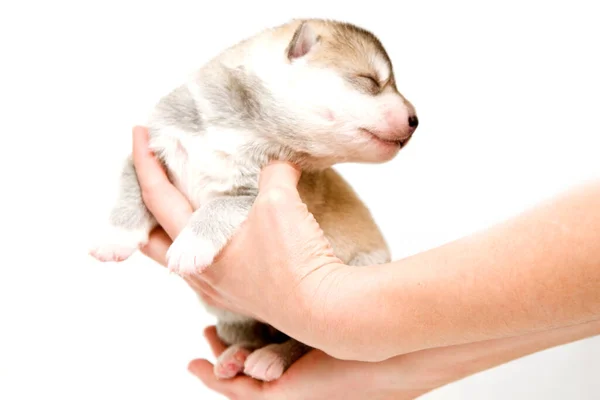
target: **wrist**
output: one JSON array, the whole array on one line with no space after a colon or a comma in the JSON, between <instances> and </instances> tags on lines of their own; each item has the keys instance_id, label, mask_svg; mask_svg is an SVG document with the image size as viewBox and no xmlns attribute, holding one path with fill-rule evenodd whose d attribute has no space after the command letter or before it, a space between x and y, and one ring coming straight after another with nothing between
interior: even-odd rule
<instances>
[{"instance_id":1,"label":"wrist","mask_svg":"<svg viewBox=\"0 0 600 400\"><path fill-rule=\"evenodd\" d=\"M352 321L345 306L345 294L352 285L352 272L357 267L351 267L338 261L323 265L302 279L297 286L297 295L290 306L295 308L294 317L285 323L291 328L287 334L308 345L338 359L344 359L344 357L335 357L353 345L354 339L351 335L354 330L352 326ZM291 317L291 313L286 313Z\"/></svg>"},{"instance_id":2,"label":"wrist","mask_svg":"<svg viewBox=\"0 0 600 400\"><path fill-rule=\"evenodd\" d=\"M430 319L421 317L418 311L421 306L419 299L437 298L435 293L423 283L419 276L403 268L397 262L363 267L348 266L345 265L326 277L335 283L321 286L329 289L330 293L324 293L325 299L322 326L328 328L322 333L327 342L323 351L338 359L372 362L381 362L396 356L432 347L436 344L428 334L429 326L434 325Z\"/></svg>"},{"instance_id":3,"label":"wrist","mask_svg":"<svg viewBox=\"0 0 600 400\"><path fill-rule=\"evenodd\" d=\"M337 359L372 362L385 360L397 354L386 342L385 338L389 339L389 332L392 326L389 321L395 317L390 312L390 299L385 297L385 280L390 280L377 266L367 267L359 267L342 264L334 264L320 270L318 290L314 294L314 299L311 304L313 315L315 337L313 346Z\"/></svg>"}]
</instances>

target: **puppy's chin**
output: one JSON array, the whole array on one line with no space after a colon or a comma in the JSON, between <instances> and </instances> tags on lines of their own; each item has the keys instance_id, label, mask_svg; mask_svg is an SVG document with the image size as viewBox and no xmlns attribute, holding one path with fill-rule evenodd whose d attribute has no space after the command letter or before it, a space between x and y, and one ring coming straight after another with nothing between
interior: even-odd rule
<instances>
[{"instance_id":1,"label":"puppy's chin","mask_svg":"<svg viewBox=\"0 0 600 400\"><path fill-rule=\"evenodd\" d=\"M358 133L357 147L355 149L354 156L358 158L363 162L376 163L381 163L389 161L394 158L403 147L403 142L395 140L386 140L364 129L360 129Z\"/></svg>"},{"instance_id":2,"label":"puppy's chin","mask_svg":"<svg viewBox=\"0 0 600 400\"><path fill-rule=\"evenodd\" d=\"M398 143L393 143L383 142L381 143L364 143L359 147L355 148L352 152L349 153L345 160L346 162L357 163L384 163L394 159L401 149L403 147Z\"/></svg>"}]
</instances>

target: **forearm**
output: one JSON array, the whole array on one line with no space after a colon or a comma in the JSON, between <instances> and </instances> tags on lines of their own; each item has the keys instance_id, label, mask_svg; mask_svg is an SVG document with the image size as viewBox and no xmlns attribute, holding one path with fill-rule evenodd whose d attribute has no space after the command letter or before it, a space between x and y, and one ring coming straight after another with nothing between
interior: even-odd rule
<instances>
[{"instance_id":1,"label":"forearm","mask_svg":"<svg viewBox=\"0 0 600 400\"><path fill-rule=\"evenodd\" d=\"M380 379L376 384L392 393L404 391L413 388L420 388L420 392L413 395L419 395L482 371L487 370L519 358L547 349L600 334L600 320L589 323L516 337L490 340L474 343L424 350L391 358L383 362L374 364L379 371L373 375Z\"/></svg>"},{"instance_id":2,"label":"forearm","mask_svg":"<svg viewBox=\"0 0 600 400\"><path fill-rule=\"evenodd\" d=\"M393 263L361 269L347 269L339 286L348 287L340 297L328 297L332 318L342 329L347 341L340 341L331 330L329 339L349 344L344 348L336 348L332 356L375 361L416 350L519 335L600 319L600 182L563 196L480 233Z\"/></svg>"}]
</instances>

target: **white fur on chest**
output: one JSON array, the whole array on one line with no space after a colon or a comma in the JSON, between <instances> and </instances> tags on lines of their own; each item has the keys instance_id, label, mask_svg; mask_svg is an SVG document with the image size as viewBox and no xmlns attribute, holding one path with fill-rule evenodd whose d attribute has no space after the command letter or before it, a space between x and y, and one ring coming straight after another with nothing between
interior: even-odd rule
<instances>
[{"instance_id":1,"label":"white fur on chest","mask_svg":"<svg viewBox=\"0 0 600 400\"><path fill-rule=\"evenodd\" d=\"M156 152L162 154L174 184L188 199L195 210L210 200L232 190L241 184L243 180L241 165L241 157L240 150L247 140L247 135L239 131L219 129L209 129L198 135L192 135L173 127L161 129L160 135L152 139L151 148Z\"/></svg>"}]
</instances>

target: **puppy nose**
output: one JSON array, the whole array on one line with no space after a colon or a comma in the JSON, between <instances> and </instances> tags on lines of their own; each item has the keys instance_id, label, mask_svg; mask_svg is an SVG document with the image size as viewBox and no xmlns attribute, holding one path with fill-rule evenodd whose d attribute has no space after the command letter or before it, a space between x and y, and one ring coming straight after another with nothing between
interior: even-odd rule
<instances>
[{"instance_id":1,"label":"puppy nose","mask_svg":"<svg viewBox=\"0 0 600 400\"><path fill-rule=\"evenodd\" d=\"M410 128L416 129L419 123L418 118L416 115L410 115L408 119L408 124Z\"/></svg>"}]
</instances>

